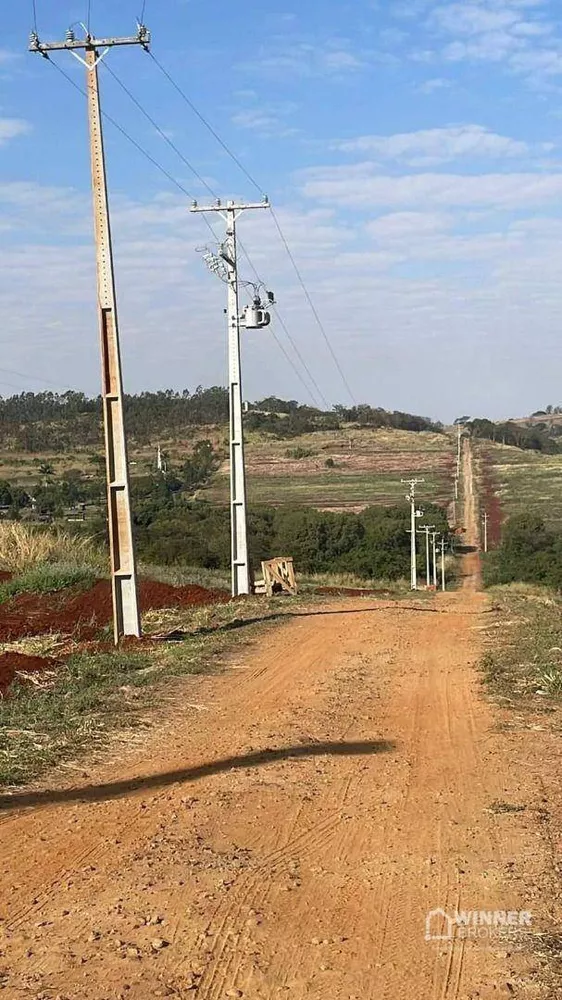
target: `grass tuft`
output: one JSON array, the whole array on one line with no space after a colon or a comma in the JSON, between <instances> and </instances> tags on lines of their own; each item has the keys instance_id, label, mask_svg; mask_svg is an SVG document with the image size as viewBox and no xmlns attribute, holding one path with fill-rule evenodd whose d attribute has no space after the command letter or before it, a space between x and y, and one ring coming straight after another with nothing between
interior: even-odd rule
<instances>
[{"instance_id":1,"label":"grass tuft","mask_svg":"<svg viewBox=\"0 0 562 1000\"><path fill-rule=\"evenodd\" d=\"M11 598L24 593L33 593L40 594L53 593L71 587L80 587L88 590L94 583L96 578L94 573L91 569L59 564L44 564L30 569L11 580L0 584L0 604L4 603Z\"/></svg>"},{"instance_id":2,"label":"grass tuft","mask_svg":"<svg viewBox=\"0 0 562 1000\"><path fill-rule=\"evenodd\" d=\"M21 574L32 568L48 563L63 564L69 566L87 567L98 573L106 573L106 559L103 553L89 537L80 537L69 534L63 530L30 525L15 521L0 522L0 568L6 571Z\"/></svg>"}]
</instances>

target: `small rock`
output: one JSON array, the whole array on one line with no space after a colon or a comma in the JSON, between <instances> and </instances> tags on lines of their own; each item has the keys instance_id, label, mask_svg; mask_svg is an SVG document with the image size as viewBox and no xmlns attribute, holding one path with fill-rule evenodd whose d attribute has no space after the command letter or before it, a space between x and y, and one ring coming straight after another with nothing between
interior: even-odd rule
<instances>
[{"instance_id":1,"label":"small rock","mask_svg":"<svg viewBox=\"0 0 562 1000\"><path fill-rule=\"evenodd\" d=\"M243 993L241 990L237 989L231 989L226 992L225 996L229 998L239 998L243 997Z\"/></svg>"},{"instance_id":2,"label":"small rock","mask_svg":"<svg viewBox=\"0 0 562 1000\"><path fill-rule=\"evenodd\" d=\"M127 957L140 959L141 955L140 951L137 947L129 946L126 950Z\"/></svg>"},{"instance_id":3,"label":"small rock","mask_svg":"<svg viewBox=\"0 0 562 1000\"><path fill-rule=\"evenodd\" d=\"M167 947L169 943L164 939L156 938L151 941L151 947L154 951L158 952Z\"/></svg>"}]
</instances>

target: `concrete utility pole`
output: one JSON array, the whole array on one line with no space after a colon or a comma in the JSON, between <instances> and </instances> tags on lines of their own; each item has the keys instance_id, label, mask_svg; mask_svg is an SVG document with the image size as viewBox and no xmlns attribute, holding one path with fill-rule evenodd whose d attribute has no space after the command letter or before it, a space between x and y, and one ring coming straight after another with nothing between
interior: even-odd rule
<instances>
[{"instance_id":1,"label":"concrete utility pole","mask_svg":"<svg viewBox=\"0 0 562 1000\"><path fill-rule=\"evenodd\" d=\"M426 563L426 586L429 590L431 580L430 569L431 566L430 561L430 556L429 535L434 526L425 525L420 527L417 531L421 534L425 534Z\"/></svg>"},{"instance_id":2,"label":"concrete utility pole","mask_svg":"<svg viewBox=\"0 0 562 1000\"><path fill-rule=\"evenodd\" d=\"M223 206L219 201L215 206L201 207L194 201L191 212L218 212L226 222L226 239L219 252L219 256L226 265L225 275L228 288L228 343L229 377L230 448L231 557L232 573L232 595L250 594L251 586L247 531L247 506L242 407L240 332L241 324L248 328L259 328L269 324L270 316L262 307L258 296L253 306L245 310L244 316L240 317L236 227L236 222L242 211L269 208L268 199L260 203L252 204L236 204L231 200ZM222 261L216 261L216 265L209 263L212 270L219 271Z\"/></svg>"},{"instance_id":3,"label":"concrete utility pole","mask_svg":"<svg viewBox=\"0 0 562 1000\"><path fill-rule=\"evenodd\" d=\"M112 46L140 45L147 51L150 43L150 35L145 26L139 24L137 34L131 37L98 39L92 36L84 25L85 39L76 39L73 29L68 29L64 42L42 43L36 32L31 33L29 49L48 58L51 51L68 51L87 68L87 96L90 136L98 295L98 307L102 368L102 399L105 441L110 559L114 619L114 638L116 645L122 636L140 636L141 630L138 602L136 564L133 542L128 461L123 406L123 391L112 243L108 199L103 133L100 105L98 66ZM78 50L85 50L85 59L78 54Z\"/></svg>"},{"instance_id":4,"label":"concrete utility pole","mask_svg":"<svg viewBox=\"0 0 562 1000\"><path fill-rule=\"evenodd\" d=\"M487 553L488 551L488 529L489 513L485 512L482 519L483 523L484 533L484 552Z\"/></svg>"},{"instance_id":5,"label":"concrete utility pole","mask_svg":"<svg viewBox=\"0 0 562 1000\"><path fill-rule=\"evenodd\" d=\"M414 479L408 480L401 480L402 483L407 485L411 488L406 496L406 500L410 503L411 509L411 525L410 529L411 535L411 590L417 590L417 556L416 533L416 519L423 516L423 512L416 509L416 502L415 498L416 486L425 482L425 479Z\"/></svg>"},{"instance_id":6,"label":"concrete utility pole","mask_svg":"<svg viewBox=\"0 0 562 1000\"><path fill-rule=\"evenodd\" d=\"M442 536L441 541L441 587L442 591L446 591L445 565L445 536Z\"/></svg>"},{"instance_id":7,"label":"concrete utility pole","mask_svg":"<svg viewBox=\"0 0 562 1000\"><path fill-rule=\"evenodd\" d=\"M437 588L437 564L436 541L437 537L440 533L436 531L431 532L432 538L432 547L433 569L433 585L436 590Z\"/></svg>"}]
</instances>

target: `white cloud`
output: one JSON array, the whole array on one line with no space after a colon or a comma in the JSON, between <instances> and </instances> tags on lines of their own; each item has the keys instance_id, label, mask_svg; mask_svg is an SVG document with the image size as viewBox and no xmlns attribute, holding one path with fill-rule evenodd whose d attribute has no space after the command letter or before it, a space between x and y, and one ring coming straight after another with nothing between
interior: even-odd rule
<instances>
[{"instance_id":1,"label":"white cloud","mask_svg":"<svg viewBox=\"0 0 562 1000\"><path fill-rule=\"evenodd\" d=\"M527 209L533 206L543 205L562 196L562 173L524 173L468 175L462 174L426 173L396 177L375 175L371 163L362 163L347 167L335 167L313 168L302 173L302 192L306 197L329 203L361 208L384 206L429 207L487 207L495 209Z\"/></svg>"},{"instance_id":2,"label":"white cloud","mask_svg":"<svg viewBox=\"0 0 562 1000\"><path fill-rule=\"evenodd\" d=\"M374 157L393 160L413 166L421 166L448 162L457 159L469 157L473 159L484 158L522 157L530 151L527 143L497 134L486 128L476 125L460 125L385 136L364 136L334 144L336 149L346 152L372 153Z\"/></svg>"},{"instance_id":3,"label":"white cloud","mask_svg":"<svg viewBox=\"0 0 562 1000\"><path fill-rule=\"evenodd\" d=\"M357 396L381 405L454 417L458 408L494 414L536 408L543 397L553 395L559 364L558 332L562 316L562 294L559 279L562 220L552 216L562 185L557 175L539 214L525 194L528 175L517 175L512 190L520 189L524 197L509 220L487 203L484 212L431 204L418 193L418 201L394 209L361 201L362 218L354 223L332 203L319 207L277 207L279 218ZM128 390L225 382L224 286L207 272L194 248L209 240L199 217L189 216L184 199L169 194L141 201L116 194L112 200L125 381ZM95 307L95 280L89 199L71 190L2 186L3 217L17 218L22 245L0 244L0 309L11 334L12 367L94 392L98 391L98 352ZM330 400L343 399L344 392L267 212L246 219L241 235L261 274L276 292L282 314L299 348ZM276 321L267 333L244 337L245 390L249 399L271 393L304 398L304 391L271 336L274 331L292 352ZM478 363L480 378L464 384L462 406L459 398L458 353L461 344L466 365ZM79 204L85 230L69 238L70 217ZM434 176L433 201L440 185L452 185L450 176L420 175L423 186ZM481 180L490 195L491 177L496 192L511 179L489 174ZM73 205L66 215L38 211L39 205ZM535 334L535 348L531 357L526 349L530 328ZM501 364L502 382L496 385L493 373ZM384 182L411 182L411 178L385 178ZM454 185L465 184L466 178L454 175ZM487 393L494 383L493 404ZM481 365L490 363L489 378ZM251 277L243 262L243 277Z\"/></svg>"},{"instance_id":4,"label":"white cloud","mask_svg":"<svg viewBox=\"0 0 562 1000\"><path fill-rule=\"evenodd\" d=\"M273 75L288 74L293 77L336 76L358 71L366 65L366 57L345 39L332 39L321 43L317 42L313 43L302 40L289 41L283 38L272 38L267 45L252 61L239 64L238 69L249 70Z\"/></svg>"},{"instance_id":5,"label":"white cloud","mask_svg":"<svg viewBox=\"0 0 562 1000\"><path fill-rule=\"evenodd\" d=\"M298 130L288 125L285 119L291 115L297 110L297 106L289 102L283 104L261 105L255 105L238 110L231 118L232 123L239 128L245 129L264 137L286 137L297 134Z\"/></svg>"},{"instance_id":6,"label":"white cloud","mask_svg":"<svg viewBox=\"0 0 562 1000\"><path fill-rule=\"evenodd\" d=\"M523 75L535 85L546 83L549 77L562 72L562 42L554 22L545 16L549 6L542 0L474 0L470 2L434 3L423 0L417 9L419 18L425 16L425 24L437 41L438 48L429 50L431 58L441 57L452 63L465 61L505 63L513 72ZM420 52L413 52L413 58L419 57ZM429 51L424 49L426 59Z\"/></svg>"},{"instance_id":7,"label":"white cloud","mask_svg":"<svg viewBox=\"0 0 562 1000\"><path fill-rule=\"evenodd\" d=\"M452 87L452 81L441 77L429 79L422 84L419 89L423 94L431 94L440 90L448 89Z\"/></svg>"},{"instance_id":8,"label":"white cloud","mask_svg":"<svg viewBox=\"0 0 562 1000\"><path fill-rule=\"evenodd\" d=\"M0 146L12 139L28 133L31 129L30 124L24 120L12 118L0 118Z\"/></svg>"}]
</instances>

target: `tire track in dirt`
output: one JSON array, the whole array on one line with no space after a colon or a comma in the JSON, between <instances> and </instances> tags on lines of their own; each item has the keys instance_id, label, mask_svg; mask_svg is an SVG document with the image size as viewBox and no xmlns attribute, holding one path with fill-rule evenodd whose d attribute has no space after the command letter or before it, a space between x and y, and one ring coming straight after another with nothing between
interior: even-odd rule
<instances>
[{"instance_id":1,"label":"tire track in dirt","mask_svg":"<svg viewBox=\"0 0 562 1000\"><path fill-rule=\"evenodd\" d=\"M100 786L99 801L82 801L78 785L75 800L8 813L0 853L0 974L7 976L4 994L9 1000L46 993L81 1000L143 1000L160 994L214 1000L240 995L246 1000L350 1000L470 1000L496 1000L508 981L517 981L523 997L528 966L525 954L510 954L472 942L425 942L425 916L432 909L520 909L526 905L508 879L508 864L541 863L536 830L524 815L496 816L489 808L492 801L531 802L540 794L530 773L512 769L502 733L491 738L493 711L481 698L475 666L480 653L473 623L487 602L471 585L455 594L439 595L427 606L447 613L435 614L381 602L354 600L328 606L329 613L294 619L237 653L237 668L219 677L190 680L189 700L207 705L206 713L178 710L163 729L146 734L146 744L123 760L92 769L85 786ZM179 780L147 794L141 786L107 800L101 785L176 770ZM183 781L180 770L238 755L243 765ZM256 768L253 753L294 746L288 757L273 754ZM150 941L158 934L169 944L154 952ZM166 922L145 923L152 913Z\"/></svg>"}]
</instances>

